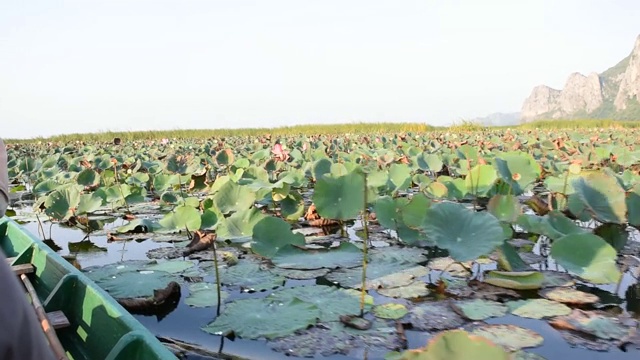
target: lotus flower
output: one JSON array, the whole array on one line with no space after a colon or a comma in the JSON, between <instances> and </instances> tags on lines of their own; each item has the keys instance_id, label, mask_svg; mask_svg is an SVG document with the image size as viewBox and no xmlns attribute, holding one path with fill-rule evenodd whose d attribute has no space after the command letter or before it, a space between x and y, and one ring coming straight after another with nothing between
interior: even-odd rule
<instances>
[{"instance_id":1,"label":"lotus flower","mask_svg":"<svg viewBox=\"0 0 640 360\"><path fill-rule=\"evenodd\" d=\"M285 161L289 159L289 152L283 149L282 145L280 143L276 143L273 147L271 152L274 154L274 158L278 161Z\"/></svg>"}]
</instances>

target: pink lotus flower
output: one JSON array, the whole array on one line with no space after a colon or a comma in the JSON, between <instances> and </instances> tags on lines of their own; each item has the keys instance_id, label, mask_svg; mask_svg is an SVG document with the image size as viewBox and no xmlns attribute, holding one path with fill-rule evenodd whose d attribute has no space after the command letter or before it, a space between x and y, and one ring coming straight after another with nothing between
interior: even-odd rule
<instances>
[{"instance_id":1,"label":"pink lotus flower","mask_svg":"<svg viewBox=\"0 0 640 360\"><path fill-rule=\"evenodd\" d=\"M278 143L273 146L271 153L274 154L274 158L278 161L285 161L290 158L289 157L289 152L283 149L282 145Z\"/></svg>"}]
</instances>

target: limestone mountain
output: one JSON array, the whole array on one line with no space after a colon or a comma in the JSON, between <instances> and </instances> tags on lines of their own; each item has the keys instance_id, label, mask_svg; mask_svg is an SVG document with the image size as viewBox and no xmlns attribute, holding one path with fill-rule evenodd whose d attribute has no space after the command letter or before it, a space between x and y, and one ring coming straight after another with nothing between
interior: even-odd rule
<instances>
[{"instance_id":1,"label":"limestone mountain","mask_svg":"<svg viewBox=\"0 0 640 360\"><path fill-rule=\"evenodd\" d=\"M600 74L594 72L586 76L579 73L574 73L569 76L563 89L559 90L543 85L535 87L529 97L525 100L521 112L521 120L525 122L540 119L604 118L624 120L640 120L640 36L638 36L631 54L609 69Z\"/></svg>"}]
</instances>

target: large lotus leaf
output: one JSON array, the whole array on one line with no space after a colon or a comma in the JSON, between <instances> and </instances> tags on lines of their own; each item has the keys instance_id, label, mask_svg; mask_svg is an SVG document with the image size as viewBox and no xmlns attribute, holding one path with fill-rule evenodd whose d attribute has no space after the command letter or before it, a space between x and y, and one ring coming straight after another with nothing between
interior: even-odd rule
<instances>
[{"instance_id":1,"label":"large lotus leaf","mask_svg":"<svg viewBox=\"0 0 640 360\"><path fill-rule=\"evenodd\" d=\"M295 193L290 193L287 197L280 201L280 205L283 218L284 217L288 220L297 220L303 215L304 211L304 202L302 198L299 194Z\"/></svg>"},{"instance_id":2,"label":"large lotus leaf","mask_svg":"<svg viewBox=\"0 0 640 360\"><path fill-rule=\"evenodd\" d=\"M373 308L373 314L377 317L385 319L399 319L403 317L408 313L408 309L403 304L391 303L384 304L378 305Z\"/></svg>"},{"instance_id":3,"label":"large lotus leaf","mask_svg":"<svg viewBox=\"0 0 640 360\"><path fill-rule=\"evenodd\" d=\"M313 176L315 181L318 181L325 174L326 174L330 173L332 164L330 160L326 158L322 158L317 160L316 160L313 165L312 170Z\"/></svg>"},{"instance_id":4,"label":"large lotus leaf","mask_svg":"<svg viewBox=\"0 0 640 360\"><path fill-rule=\"evenodd\" d=\"M579 175L569 174L557 177L555 176L550 176L545 179L544 184L546 189L550 191L555 193L559 193L567 195L573 194L575 191L571 183L579 177Z\"/></svg>"},{"instance_id":5,"label":"large lotus leaf","mask_svg":"<svg viewBox=\"0 0 640 360\"><path fill-rule=\"evenodd\" d=\"M321 277L323 277L331 270L322 268L323 269L307 270L286 269L275 267L271 271L275 274L283 276L289 279L298 280L304 280L315 279Z\"/></svg>"},{"instance_id":6,"label":"large lotus leaf","mask_svg":"<svg viewBox=\"0 0 640 360\"><path fill-rule=\"evenodd\" d=\"M292 232L289 224L283 220L279 218L267 216L254 225L252 239L253 239L252 250L261 255L268 258L272 258L284 247L292 245L297 245L301 246L305 244L305 240L303 234L295 234Z\"/></svg>"},{"instance_id":7,"label":"large lotus leaf","mask_svg":"<svg viewBox=\"0 0 640 360\"><path fill-rule=\"evenodd\" d=\"M545 299L529 299L527 300L520 300L507 302L507 306L512 314L527 318L540 319L547 317L551 317L555 316L571 314L571 308L563 304Z\"/></svg>"},{"instance_id":8,"label":"large lotus leaf","mask_svg":"<svg viewBox=\"0 0 640 360\"><path fill-rule=\"evenodd\" d=\"M369 258L371 263L386 262L393 262L405 264L416 264L426 262L428 258L424 255L424 251L422 249L411 247L403 247L391 246L386 248L372 249L368 252Z\"/></svg>"},{"instance_id":9,"label":"large lotus leaf","mask_svg":"<svg viewBox=\"0 0 640 360\"><path fill-rule=\"evenodd\" d=\"M216 230L218 237L222 239L247 238L252 236L254 227L256 224L266 217L259 209L254 207L249 209L232 214L230 217L219 219L219 224Z\"/></svg>"},{"instance_id":10,"label":"large lotus leaf","mask_svg":"<svg viewBox=\"0 0 640 360\"><path fill-rule=\"evenodd\" d=\"M523 259L518 252L512 245L505 241L501 246L498 251L498 263L501 269L511 272L529 271L531 268Z\"/></svg>"},{"instance_id":11,"label":"large lotus leaf","mask_svg":"<svg viewBox=\"0 0 640 360\"><path fill-rule=\"evenodd\" d=\"M309 328L292 335L269 342L268 345L273 349L288 356L315 358L327 357L333 354L349 355L356 349L366 349L370 359L380 359L387 351L400 348L404 345L395 327L382 325L378 326L375 322L373 327L367 330L351 329L338 322L332 322Z\"/></svg>"},{"instance_id":12,"label":"large lotus leaf","mask_svg":"<svg viewBox=\"0 0 640 360\"><path fill-rule=\"evenodd\" d=\"M468 209L461 204L453 203L438 203L429 208L421 229L438 247L449 250L450 256L458 261L464 261L473 260L492 251L505 240L505 235L499 221L492 215L488 213L479 213Z\"/></svg>"},{"instance_id":13,"label":"large lotus leaf","mask_svg":"<svg viewBox=\"0 0 640 360\"><path fill-rule=\"evenodd\" d=\"M76 180L79 185L91 187L97 185L100 181L100 177L98 173L92 169L89 168L84 170L79 173Z\"/></svg>"},{"instance_id":14,"label":"large lotus leaf","mask_svg":"<svg viewBox=\"0 0 640 360\"><path fill-rule=\"evenodd\" d=\"M566 287L559 287L557 288L553 288L547 289L540 291L540 295L547 299L558 302L562 303L578 305L592 304L597 302L601 299L599 297L593 294Z\"/></svg>"},{"instance_id":15,"label":"large lotus leaf","mask_svg":"<svg viewBox=\"0 0 640 360\"><path fill-rule=\"evenodd\" d=\"M431 206L431 202L423 193L419 193L412 196L409 202L400 208L400 214L401 218L405 225L411 228L416 228L420 226L423 222L427 214L426 210Z\"/></svg>"},{"instance_id":16,"label":"large lotus leaf","mask_svg":"<svg viewBox=\"0 0 640 360\"><path fill-rule=\"evenodd\" d=\"M638 228L640 227L640 183L637 183L627 194L626 199L626 203L628 211L628 220L629 224Z\"/></svg>"},{"instance_id":17,"label":"large lotus leaf","mask_svg":"<svg viewBox=\"0 0 640 360\"><path fill-rule=\"evenodd\" d=\"M337 247L326 250L306 250L290 245L285 245L278 249L271 261L277 266L282 268L311 270L322 268L347 268L359 266L362 262L362 251L356 246L350 243L344 242ZM296 234L301 236L304 244L304 237L300 234Z\"/></svg>"},{"instance_id":18,"label":"large lotus leaf","mask_svg":"<svg viewBox=\"0 0 640 360\"><path fill-rule=\"evenodd\" d=\"M534 158L528 154L520 152L511 152L498 155L495 159L495 165L502 180L511 186L514 192L514 195L519 195L523 193L527 187L536 181L541 174L541 169Z\"/></svg>"},{"instance_id":19,"label":"large lotus leaf","mask_svg":"<svg viewBox=\"0 0 640 360\"><path fill-rule=\"evenodd\" d=\"M598 312L583 311L575 308L570 314L568 313L553 319L550 322L551 325L563 329L568 329L592 335L605 340L610 339L620 340L629 334L629 329L622 325L619 319L610 317Z\"/></svg>"},{"instance_id":20,"label":"large lotus leaf","mask_svg":"<svg viewBox=\"0 0 640 360\"><path fill-rule=\"evenodd\" d=\"M492 197L489 202L487 206L487 210L494 215L498 220L510 223L516 222L518 218L522 211L518 198L512 195L505 195L497 194Z\"/></svg>"},{"instance_id":21,"label":"large lotus leaf","mask_svg":"<svg viewBox=\"0 0 640 360\"><path fill-rule=\"evenodd\" d=\"M409 321L415 330L430 331L436 331L457 328L463 325L465 321L462 317L452 310L446 302L435 302L431 301L421 303L410 309L409 316Z\"/></svg>"},{"instance_id":22,"label":"large lotus leaf","mask_svg":"<svg viewBox=\"0 0 640 360\"><path fill-rule=\"evenodd\" d=\"M226 181L213 196L213 200L215 205L223 214L227 214L231 212L237 212L249 209L254 203L256 199L255 192L250 189L249 187L240 185L233 181Z\"/></svg>"},{"instance_id":23,"label":"large lotus leaf","mask_svg":"<svg viewBox=\"0 0 640 360\"><path fill-rule=\"evenodd\" d=\"M102 205L103 199L99 196L94 193L90 194L84 194L80 195L80 198L76 213L78 215L86 214L94 212L99 209Z\"/></svg>"},{"instance_id":24,"label":"large lotus leaf","mask_svg":"<svg viewBox=\"0 0 640 360\"><path fill-rule=\"evenodd\" d=\"M503 316L507 313L508 309L504 304L498 302L479 299L475 299L471 300L464 300L453 302L452 307L456 312L468 319L474 321L487 319L491 317L498 317Z\"/></svg>"},{"instance_id":25,"label":"large lotus leaf","mask_svg":"<svg viewBox=\"0 0 640 360\"><path fill-rule=\"evenodd\" d=\"M160 262L148 266L143 270L161 271L174 274L182 272L194 266L194 264L192 261L180 260L171 260L167 261Z\"/></svg>"},{"instance_id":26,"label":"large lotus leaf","mask_svg":"<svg viewBox=\"0 0 640 360\"><path fill-rule=\"evenodd\" d=\"M92 279L102 288L115 298L124 298L147 297L153 296L156 289L163 289L174 279L169 273L161 271L144 270L140 271L134 270L124 266L121 271L113 271L109 268L104 269L105 273L110 273L110 276L102 276L101 271L97 269L93 271ZM130 270L125 271L126 267Z\"/></svg>"},{"instance_id":27,"label":"large lotus leaf","mask_svg":"<svg viewBox=\"0 0 640 360\"><path fill-rule=\"evenodd\" d=\"M221 271L221 284L229 286L238 286L245 290L256 291L270 290L283 285L285 279L282 277L260 267L260 265L246 261L242 261L235 265Z\"/></svg>"},{"instance_id":28,"label":"large lotus leaf","mask_svg":"<svg viewBox=\"0 0 640 360\"><path fill-rule=\"evenodd\" d=\"M436 184L441 183L446 187L446 191L442 197L446 196L447 198L452 199L462 199L467 195L468 191L466 185L466 180L461 178L452 178L448 176L438 176Z\"/></svg>"},{"instance_id":29,"label":"large lotus leaf","mask_svg":"<svg viewBox=\"0 0 640 360\"><path fill-rule=\"evenodd\" d=\"M430 154L425 152L417 156L417 163L420 169L432 171L434 173L441 171L443 166L443 163L440 157L436 154Z\"/></svg>"},{"instance_id":30,"label":"large lotus leaf","mask_svg":"<svg viewBox=\"0 0 640 360\"><path fill-rule=\"evenodd\" d=\"M422 297L427 296L430 292L427 285L424 281L416 280L406 285L394 287L386 287L378 288L377 291L380 295L393 298L413 299ZM387 278L386 281L390 280L392 278Z\"/></svg>"},{"instance_id":31,"label":"large lotus leaf","mask_svg":"<svg viewBox=\"0 0 640 360\"><path fill-rule=\"evenodd\" d=\"M303 301L315 304L321 310L318 318L320 322L339 321L340 315L357 314L360 310L360 292L341 289L331 286L316 285L314 286L304 286L289 288L273 292L267 299L278 302L287 303L296 298ZM373 298L367 296L365 300L365 310L370 309L373 303Z\"/></svg>"},{"instance_id":32,"label":"large lotus leaf","mask_svg":"<svg viewBox=\"0 0 640 360\"><path fill-rule=\"evenodd\" d=\"M573 234L567 235L553 242L551 249L551 255L557 263L569 271L593 283L600 284L617 283L622 275L616 265L617 252L614 248L601 238L595 235L587 233L581 234Z\"/></svg>"},{"instance_id":33,"label":"large lotus leaf","mask_svg":"<svg viewBox=\"0 0 640 360\"><path fill-rule=\"evenodd\" d=\"M167 231L178 231L187 229L190 231L199 230L202 222L200 212L195 208L184 205L178 207L172 212L167 214L159 221L159 225L162 226L162 230Z\"/></svg>"},{"instance_id":34,"label":"large lotus leaf","mask_svg":"<svg viewBox=\"0 0 640 360\"><path fill-rule=\"evenodd\" d=\"M66 186L62 188L54 191L48 195L45 201L45 213L55 220L61 221L66 220L72 216L80 201L80 194L78 188L74 186Z\"/></svg>"},{"instance_id":35,"label":"large lotus leaf","mask_svg":"<svg viewBox=\"0 0 640 360\"><path fill-rule=\"evenodd\" d=\"M52 179L48 179L38 183L34 187L32 192L36 195L42 195L54 190L55 189L60 185L56 180Z\"/></svg>"},{"instance_id":36,"label":"large lotus leaf","mask_svg":"<svg viewBox=\"0 0 640 360\"><path fill-rule=\"evenodd\" d=\"M201 282L189 285L189 296L186 297L185 302L188 305L194 307L207 307L216 306L218 301L217 286L216 284ZM226 292L221 290L221 300L223 300L230 295Z\"/></svg>"},{"instance_id":37,"label":"large lotus leaf","mask_svg":"<svg viewBox=\"0 0 640 360\"><path fill-rule=\"evenodd\" d=\"M599 226L593 230L594 234L601 237L617 251L621 251L625 246L629 238L629 234L627 230L627 224L621 224L607 223Z\"/></svg>"},{"instance_id":38,"label":"large lotus leaf","mask_svg":"<svg viewBox=\"0 0 640 360\"><path fill-rule=\"evenodd\" d=\"M398 209L396 203L392 197L388 196L382 196L377 199L374 206L374 210L376 215L376 218L381 225L386 228L395 230L397 228L398 214L397 215Z\"/></svg>"},{"instance_id":39,"label":"large lotus leaf","mask_svg":"<svg viewBox=\"0 0 640 360\"><path fill-rule=\"evenodd\" d=\"M477 165L468 172L465 178L465 184L467 192L476 196L485 196L493 186L498 177L497 173L493 166L489 165Z\"/></svg>"},{"instance_id":40,"label":"large lotus leaf","mask_svg":"<svg viewBox=\"0 0 640 360\"><path fill-rule=\"evenodd\" d=\"M470 334L463 330L454 330L442 332L429 341L426 347L412 350L407 350L401 353L397 353L392 357L386 357L386 359L399 360L465 360L469 359L480 360L506 360L510 359L509 353L499 346L484 337Z\"/></svg>"},{"instance_id":41,"label":"large lotus leaf","mask_svg":"<svg viewBox=\"0 0 640 360\"><path fill-rule=\"evenodd\" d=\"M624 190L620 185L616 178L604 172L593 172L577 179L572 183L578 196L585 206L591 213L594 218L601 222L606 223L608 222L621 224L626 222L627 204Z\"/></svg>"},{"instance_id":42,"label":"large lotus leaf","mask_svg":"<svg viewBox=\"0 0 640 360\"><path fill-rule=\"evenodd\" d=\"M534 271L515 272L491 271L485 275L484 282L497 286L507 288L519 290L538 289L542 287L542 283L544 280L544 276L542 273Z\"/></svg>"},{"instance_id":43,"label":"large lotus leaf","mask_svg":"<svg viewBox=\"0 0 640 360\"><path fill-rule=\"evenodd\" d=\"M408 277L415 276L411 273L416 270L418 274L424 274L424 267L416 267L412 264L395 262L372 262L367 265L366 273L367 277L366 289L376 289L381 283L378 279L388 280L397 273L406 272ZM358 267L359 268L341 269L335 270L326 275L327 280L340 284L341 287L360 288L362 284L362 268ZM395 279L405 279L404 275ZM399 286L403 283L394 286Z\"/></svg>"},{"instance_id":44,"label":"large lotus leaf","mask_svg":"<svg viewBox=\"0 0 640 360\"><path fill-rule=\"evenodd\" d=\"M477 328L472 331L472 334L486 338L510 351L520 350L520 349L540 346L543 342L543 337L534 331L513 325L500 325L484 325Z\"/></svg>"},{"instance_id":45,"label":"large lotus leaf","mask_svg":"<svg viewBox=\"0 0 640 360\"><path fill-rule=\"evenodd\" d=\"M254 339L263 338L272 339L285 336L315 324L320 314L320 310L317 305L294 298L288 302L284 303L270 301L266 299L252 299L238 300L227 305L223 313L213 322L201 329L212 334L226 334L233 333L243 339Z\"/></svg>"},{"instance_id":46,"label":"large lotus leaf","mask_svg":"<svg viewBox=\"0 0 640 360\"><path fill-rule=\"evenodd\" d=\"M336 177L328 176L324 176L317 181L314 191L313 200L318 212L322 217L332 219L347 220L355 218L359 212L363 210L364 202L364 193L365 189L364 182L364 175L355 171L343 176Z\"/></svg>"},{"instance_id":47,"label":"large lotus leaf","mask_svg":"<svg viewBox=\"0 0 640 360\"><path fill-rule=\"evenodd\" d=\"M395 163L390 166L389 171L389 189L393 191L397 191L406 189L411 183L411 170L408 165L404 164L399 164Z\"/></svg>"}]
</instances>

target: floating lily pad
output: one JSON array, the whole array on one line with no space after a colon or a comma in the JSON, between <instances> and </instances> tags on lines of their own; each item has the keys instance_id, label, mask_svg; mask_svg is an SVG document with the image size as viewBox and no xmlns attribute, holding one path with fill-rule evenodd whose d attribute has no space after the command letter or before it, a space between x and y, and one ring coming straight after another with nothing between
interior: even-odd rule
<instances>
[{"instance_id":1,"label":"floating lily pad","mask_svg":"<svg viewBox=\"0 0 640 360\"><path fill-rule=\"evenodd\" d=\"M381 288L376 291L381 295L393 298L399 298L412 299L427 296L430 292L426 283L418 280L411 283L411 284L403 286L388 288Z\"/></svg>"},{"instance_id":2,"label":"floating lily pad","mask_svg":"<svg viewBox=\"0 0 640 360\"><path fill-rule=\"evenodd\" d=\"M407 286L413 283L418 278L428 275L429 271L426 267L421 266L417 266L405 270L367 281L367 289L387 289Z\"/></svg>"},{"instance_id":3,"label":"floating lily pad","mask_svg":"<svg viewBox=\"0 0 640 360\"><path fill-rule=\"evenodd\" d=\"M325 276L330 270L330 269L301 270L291 269L284 269L276 267L272 269L271 268L271 272L278 275L283 276L289 279L300 280L314 279L316 278Z\"/></svg>"},{"instance_id":4,"label":"floating lily pad","mask_svg":"<svg viewBox=\"0 0 640 360\"><path fill-rule=\"evenodd\" d=\"M474 329L471 333L474 335L481 336L490 340L496 344L503 346L507 350L511 351L540 346L544 341L543 337L534 331L513 325L485 325Z\"/></svg>"},{"instance_id":5,"label":"floating lily pad","mask_svg":"<svg viewBox=\"0 0 640 360\"><path fill-rule=\"evenodd\" d=\"M569 274L552 271L543 271L544 279L542 285L543 288L552 287L569 287L575 285L575 280Z\"/></svg>"},{"instance_id":6,"label":"floating lily pad","mask_svg":"<svg viewBox=\"0 0 640 360\"><path fill-rule=\"evenodd\" d=\"M260 265L247 261L243 261L221 272L221 283L228 286L238 286L244 289L255 291L260 291L273 289L277 287L282 286L285 280L284 278L260 267Z\"/></svg>"},{"instance_id":7,"label":"floating lily pad","mask_svg":"<svg viewBox=\"0 0 640 360\"><path fill-rule=\"evenodd\" d=\"M542 290L540 293L540 295L547 299L558 302L563 303L577 305L593 304L599 301L599 297L593 294L585 292L570 288L564 288L553 288Z\"/></svg>"},{"instance_id":8,"label":"floating lily pad","mask_svg":"<svg viewBox=\"0 0 640 360\"><path fill-rule=\"evenodd\" d=\"M369 256L370 262L392 262L397 263L418 264L427 261L427 258L420 249L411 247L402 247L393 246L382 249L378 249L370 250L368 254Z\"/></svg>"},{"instance_id":9,"label":"floating lily pad","mask_svg":"<svg viewBox=\"0 0 640 360\"><path fill-rule=\"evenodd\" d=\"M471 297L475 298L495 301L507 298L511 299L521 297L518 293L513 290L499 287L485 283L476 281L469 283L465 281L456 279L452 280L445 280L446 284L446 292L455 296L462 298L467 298Z\"/></svg>"},{"instance_id":10,"label":"floating lily pad","mask_svg":"<svg viewBox=\"0 0 640 360\"><path fill-rule=\"evenodd\" d=\"M485 277L484 282L497 286L518 290L535 289L541 288L544 277L542 273L533 271L519 272L489 271Z\"/></svg>"},{"instance_id":11,"label":"floating lily pad","mask_svg":"<svg viewBox=\"0 0 640 360\"><path fill-rule=\"evenodd\" d=\"M626 337L631 329L623 325L619 319L607 316L603 313L599 312L575 309L565 316L559 316L549 321L550 325L556 328L575 331L595 336L601 339L607 340L611 339L620 340Z\"/></svg>"},{"instance_id":12,"label":"floating lily pad","mask_svg":"<svg viewBox=\"0 0 640 360\"><path fill-rule=\"evenodd\" d=\"M295 298L285 303L275 302L264 299L253 299L237 300L226 305L224 312L211 323L201 329L207 332L218 335L233 333L237 336L246 339L255 339L262 338L273 339L291 334L299 330L315 324L320 314L320 310L316 305Z\"/></svg>"},{"instance_id":13,"label":"floating lily pad","mask_svg":"<svg viewBox=\"0 0 640 360\"><path fill-rule=\"evenodd\" d=\"M218 299L217 292L216 288L217 288L216 284L202 282L200 283L194 283L189 286L189 296L185 299L185 303L190 306L195 307L207 307L216 306ZM230 295L226 292L221 290L221 300L223 300Z\"/></svg>"},{"instance_id":14,"label":"floating lily pad","mask_svg":"<svg viewBox=\"0 0 640 360\"><path fill-rule=\"evenodd\" d=\"M527 318L540 319L547 317L550 317L562 315L567 315L571 313L571 308L563 304L545 299L529 299L527 300L521 300L508 302L507 305L512 314Z\"/></svg>"},{"instance_id":15,"label":"floating lily pad","mask_svg":"<svg viewBox=\"0 0 640 360\"><path fill-rule=\"evenodd\" d=\"M381 358L387 351L403 347L395 327L384 327L380 328L375 326L368 330L352 330L337 322L325 324L320 324L292 335L268 342L269 346L275 351L291 356L302 357L311 357L328 356L336 354L347 355L360 348L367 348L370 358Z\"/></svg>"},{"instance_id":16,"label":"floating lily pad","mask_svg":"<svg viewBox=\"0 0 640 360\"><path fill-rule=\"evenodd\" d=\"M135 261L133 262L127 262L110 264L103 267L94 267L85 269L88 276L102 288L115 298L124 298L147 297L153 296L155 289L165 289L169 282L176 280L169 272L147 270L137 271L149 263L144 261Z\"/></svg>"},{"instance_id":17,"label":"floating lily pad","mask_svg":"<svg viewBox=\"0 0 640 360\"><path fill-rule=\"evenodd\" d=\"M443 257L430 260L427 267L433 270L440 271L445 271L452 276L459 277L466 277L472 274L471 273L470 270L466 267L457 262L453 259L449 257ZM470 268L471 264L468 264Z\"/></svg>"},{"instance_id":18,"label":"floating lily pad","mask_svg":"<svg viewBox=\"0 0 640 360\"><path fill-rule=\"evenodd\" d=\"M537 354L525 351L519 350L521 351L514 352L512 356L514 360L545 360L547 359Z\"/></svg>"},{"instance_id":19,"label":"floating lily pad","mask_svg":"<svg viewBox=\"0 0 640 360\"><path fill-rule=\"evenodd\" d=\"M299 269L303 269L310 270L324 268L347 268L360 266L362 262L362 251L357 247L351 243L343 242L338 248L327 250L305 250L289 245L283 246L275 255L271 260L275 265L282 268Z\"/></svg>"},{"instance_id":20,"label":"floating lily pad","mask_svg":"<svg viewBox=\"0 0 640 360\"><path fill-rule=\"evenodd\" d=\"M371 263L367 264L367 284L366 282L367 289L376 289L380 284L380 282L375 280L383 277L387 277L396 273L406 271L410 272L409 269L414 268L411 264L404 264L391 262L375 263ZM343 287L360 288L362 280L362 268L358 267L359 268L340 269L332 271L326 276L327 280L340 284ZM420 269L420 273L425 270Z\"/></svg>"},{"instance_id":21,"label":"floating lily pad","mask_svg":"<svg viewBox=\"0 0 640 360\"><path fill-rule=\"evenodd\" d=\"M417 349L407 350L401 353L397 352L391 353L384 358L387 360L464 360L468 359L481 360L505 360L510 359L509 353L495 343L485 337L470 334L462 330L444 331L431 339L425 347Z\"/></svg>"},{"instance_id":22,"label":"floating lily pad","mask_svg":"<svg viewBox=\"0 0 640 360\"><path fill-rule=\"evenodd\" d=\"M454 312L446 302L426 302L418 305L410 310L409 315L409 321L416 330L430 331L451 329L459 327L463 325L465 321L462 317Z\"/></svg>"},{"instance_id":23,"label":"floating lily pad","mask_svg":"<svg viewBox=\"0 0 640 360\"><path fill-rule=\"evenodd\" d=\"M194 266L194 264L192 261L176 260L169 260L171 261L166 261L147 266L145 270L162 271L174 274L182 272Z\"/></svg>"},{"instance_id":24,"label":"floating lily pad","mask_svg":"<svg viewBox=\"0 0 640 360\"><path fill-rule=\"evenodd\" d=\"M478 299L472 300L463 300L452 303L452 309L469 320L484 320L491 317L497 317L505 315L509 309L504 304L497 302Z\"/></svg>"},{"instance_id":25,"label":"floating lily pad","mask_svg":"<svg viewBox=\"0 0 640 360\"><path fill-rule=\"evenodd\" d=\"M284 289L274 292L266 298L269 300L286 303L295 298L311 303L316 304L320 310L319 321L323 322L338 321L340 315L360 313L360 296L359 292L351 292L329 286L316 285L314 286L304 286ZM369 295L365 299L365 309L368 310L373 303L373 299Z\"/></svg>"},{"instance_id":26,"label":"floating lily pad","mask_svg":"<svg viewBox=\"0 0 640 360\"><path fill-rule=\"evenodd\" d=\"M172 259L179 258L183 257L183 249L172 247L159 247L150 250L146 252L147 257L151 259Z\"/></svg>"},{"instance_id":27,"label":"floating lily pad","mask_svg":"<svg viewBox=\"0 0 640 360\"><path fill-rule=\"evenodd\" d=\"M385 303L387 304L378 305L373 308L373 314L377 317L387 319L399 319L403 317L408 314L408 310L405 305L394 303Z\"/></svg>"}]
</instances>

